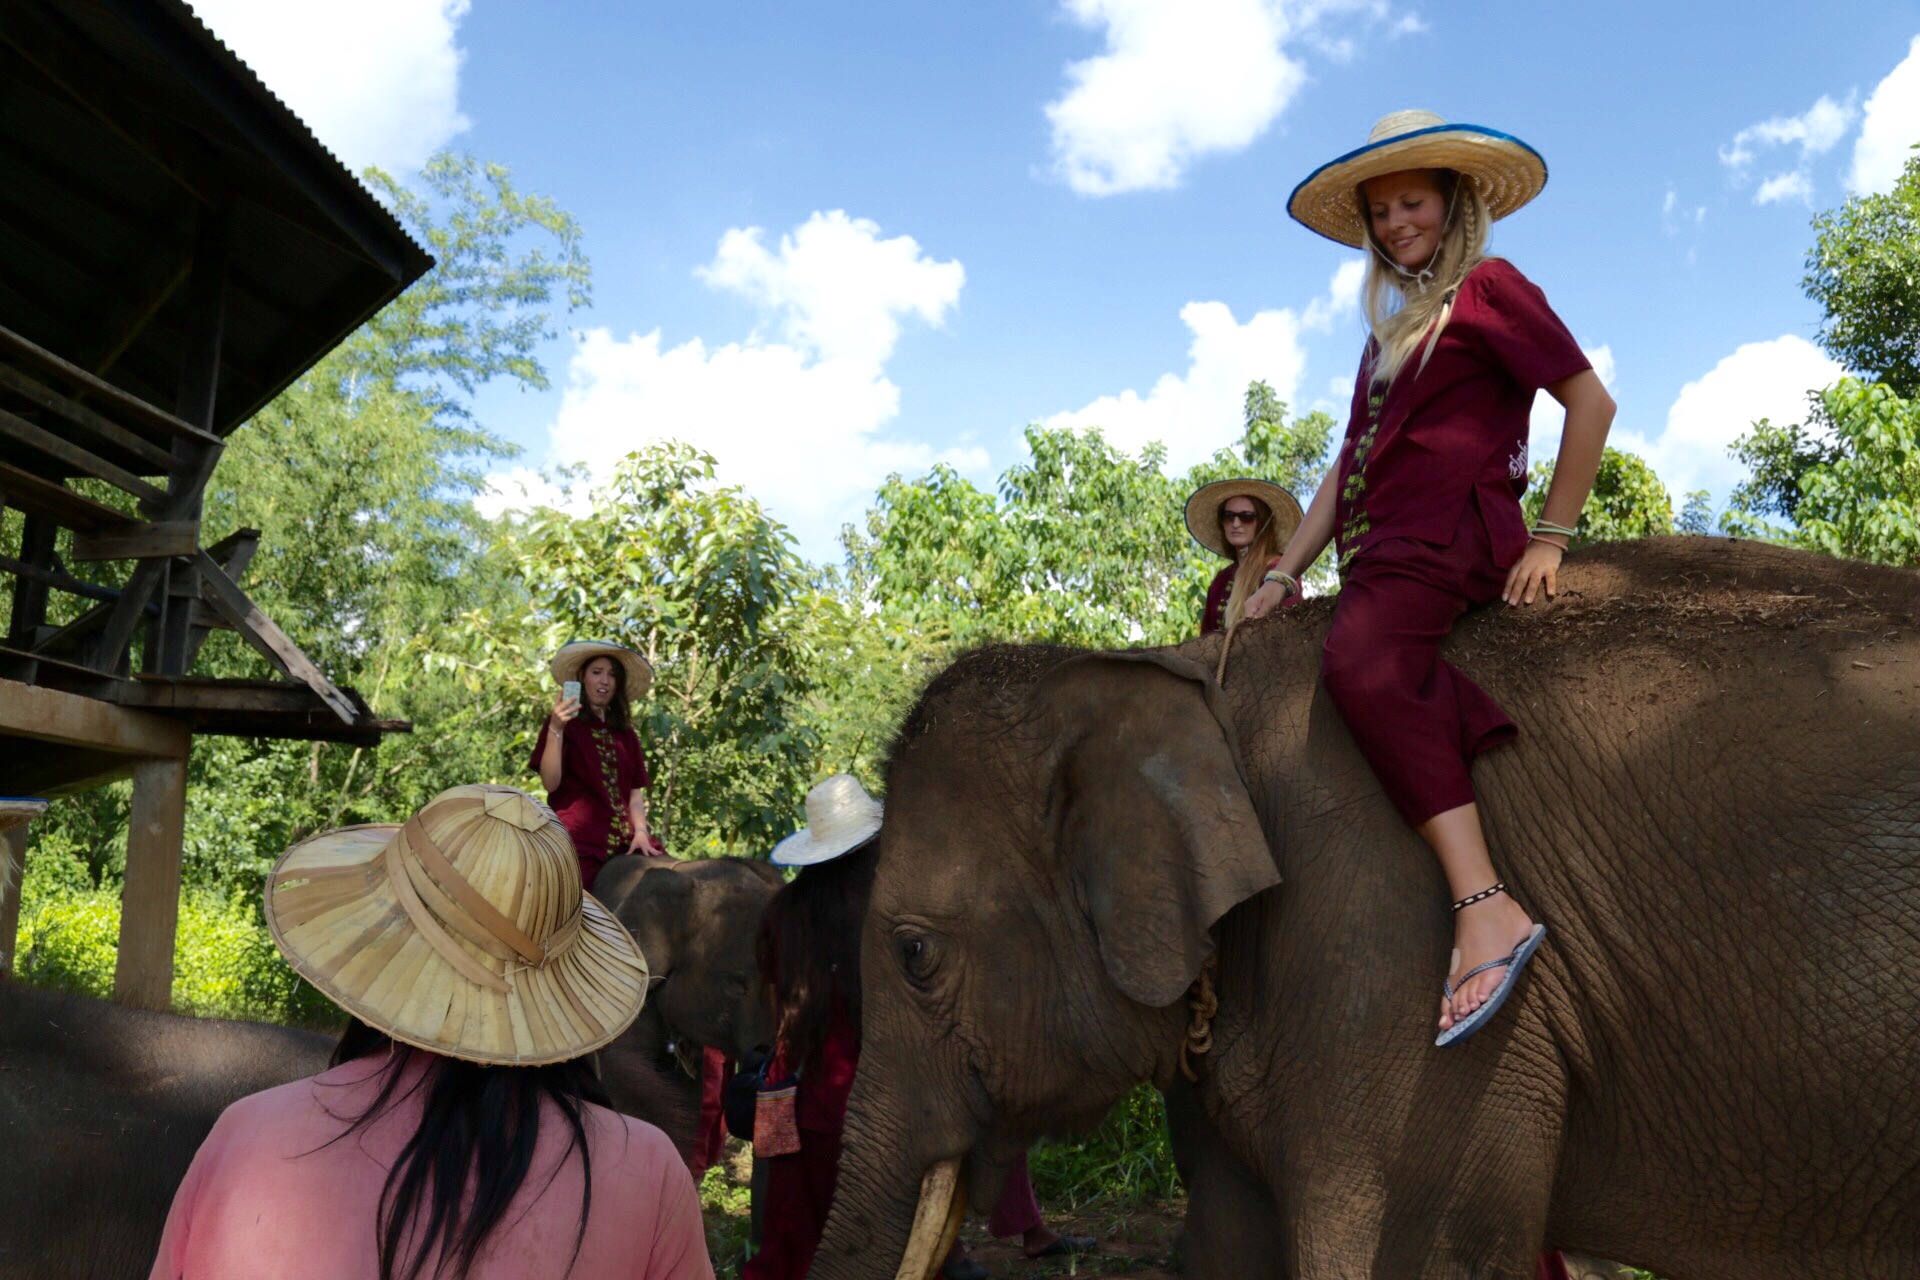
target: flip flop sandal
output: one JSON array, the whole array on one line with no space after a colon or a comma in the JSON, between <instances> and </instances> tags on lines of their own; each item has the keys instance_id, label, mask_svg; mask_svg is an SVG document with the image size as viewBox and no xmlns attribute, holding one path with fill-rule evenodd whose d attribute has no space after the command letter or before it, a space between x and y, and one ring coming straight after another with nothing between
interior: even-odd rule
<instances>
[{"instance_id":1,"label":"flip flop sandal","mask_svg":"<svg viewBox=\"0 0 1920 1280\"><path fill-rule=\"evenodd\" d=\"M1545 924L1535 924L1530 934L1506 957L1496 959L1477 966L1461 977L1459 984L1443 979L1443 994L1450 1001L1454 993L1476 976L1497 967L1505 966L1507 971L1497 989L1480 1007L1439 1034L1435 1041L1435 1047L1443 1047L1468 1037L1487 1023L1508 997L1525 967L1544 938L1547 930ZM1456 911L1506 889L1504 882L1453 904Z\"/></svg>"},{"instance_id":2,"label":"flip flop sandal","mask_svg":"<svg viewBox=\"0 0 1920 1280\"><path fill-rule=\"evenodd\" d=\"M1024 1256L1030 1260L1039 1260L1047 1258L1090 1252L1098 1248L1098 1242L1094 1237L1062 1233L1052 1244L1037 1252L1023 1252Z\"/></svg>"}]
</instances>

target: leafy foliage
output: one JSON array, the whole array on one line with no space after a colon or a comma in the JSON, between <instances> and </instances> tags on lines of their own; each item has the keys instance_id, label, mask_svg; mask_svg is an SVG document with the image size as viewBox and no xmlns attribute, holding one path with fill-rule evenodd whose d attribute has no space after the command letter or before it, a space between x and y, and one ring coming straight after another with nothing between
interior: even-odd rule
<instances>
[{"instance_id":1,"label":"leafy foliage","mask_svg":"<svg viewBox=\"0 0 1920 1280\"><path fill-rule=\"evenodd\" d=\"M654 778L649 800L657 828L679 854L762 851L793 829L818 742L803 705L812 688L813 613L821 606L786 531L740 489L716 485L714 459L687 446L669 443L641 449L622 462L585 517L547 510L508 530L501 546L525 597L516 613L470 612L437 665L460 672L472 694L504 690L512 716L496 722L495 735L524 751L551 701L550 682L543 679L546 656L570 639L606 639L645 653L656 674L640 728Z\"/></svg>"},{"instance_id":2,"label":"leafy foliage","mask_svg":"<svg viewBox=\"0 0 1920 1280\"><path fill-rule=\"evenodd\" d=\"M1920 401L1901 398L1890 386L1846 378L1816 396L1810 424L1775 427L1764 419L1733 445L1733 453L1752 468L1752 479L1738 487L1723 523L1730 531L1782 540L1828 554L1899 566L1920 565ZM1767 523L1766 516L1783 516L1795 525L1787 529Z\"/></svg>"},{"instance_id":3,"label":"leafy foliage","mask_svg":"<svg viewBox=\"0 0 1920 1280\"><path fill-rule=\"evenodd\" d=\"M1885 383L1902 399L1920 398L1920 154L1909 160L1890 192L1853 196L1841 208L1818 215L1812 223L1818 238L1806 261L1805 290L1826 312L1819 339L1832 355L1867 381Z\"/></svg>"},{"instance_id":4,"label":"leafy foliage","mask_svg":"<svg viewBox=\"0 0 1920 1280\"><path fill-rule=\"evenodd\" d=\"M1143 1084L1112 1109L1096 1131L1085 1140L1069 1142L1049 1141L1038 1144L1030 1154L1029 1165L1037 1196L1046 1204L1076 1209L1100 1198L1126 1207L1170 1199L1181 1189L1166 1128L1163 1099L1156 1090Z\"/></svg>"},{"instance_id":5,"label":"leafy foliage","mask_svg":"<svg viewBox=\"0 0 1920 1280\"><path fill-rule=\"evenodd\" d=\"M1593 486L1576 527L1576 543L1620 540L1673 534L1677 529L1669 491L1643 459L1633 453L1606 447ZM1529 487L1522 504L1529 525L1540 518L1555 465L1549 461L1535 464L1531 471ZM1697 524L1707 496L1704 492L1689 495L1690 518Z\"/></svg>"}]
</instances>

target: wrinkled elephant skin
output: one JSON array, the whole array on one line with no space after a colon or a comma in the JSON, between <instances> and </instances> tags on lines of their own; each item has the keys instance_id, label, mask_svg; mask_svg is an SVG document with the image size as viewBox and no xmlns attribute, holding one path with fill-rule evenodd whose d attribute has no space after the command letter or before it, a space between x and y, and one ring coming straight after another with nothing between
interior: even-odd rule
<instances>
[{"instance_id":1,"label":"wrinkled elephant skin","mask_svg":"<svg viewBox=\"0 0 1920 1280\"><path fill-rule=\"evenodd\" d=\"M1233 642L1224 690L1212 684L1220 637L1161 652L1074 656L1063 650L993 648L963 658L929 686L896 744L863 955L864 1041L835 1201L814 1277L893 1277L915 1219L942 1220L918 1195L924 1178L963 1159L962 1192L984 1210L1010 1155L1036 1136L1088 1125L1140 1081L1172 1088L1188 1020L1186 991L1210 956L1220 1005L1198 1083L1183 1100L1182 1162L1190 1169L1187 1275L1298 1280L1528 1278L1543 1243L1630 1262L1677 1280L1920 1277L1920 715L1920 576L1712 538L1616 544L1570 559L1552 606L1478 611L1460 626L1448 655L1505 704L1523 736L1475 767L1496 866L1552 932L1517 994L1488 1029L1454 1048L1432 1048L1437 995L1452 941L1445 886L1433 856L1399 821L1316 683L1325 601L1247 626Z\"/></svg>"}]
</instances>

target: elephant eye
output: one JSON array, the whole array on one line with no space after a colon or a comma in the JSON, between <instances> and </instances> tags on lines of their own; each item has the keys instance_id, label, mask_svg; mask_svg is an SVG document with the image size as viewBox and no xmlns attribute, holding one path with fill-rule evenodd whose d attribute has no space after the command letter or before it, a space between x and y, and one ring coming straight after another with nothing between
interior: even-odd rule
<instances>
[{"instance_id":1,"label":"elephant eye","mask_svg":"<svg viewBox=\"0 0 1920 1280\"><path fill-rule=\"evenodd\" d=\"M910 982L917 986L924 986L933 976L934 951L929 940L913 933L896 936L894 944L896 955L902 970Z\"/></svg>"}]
</instances>

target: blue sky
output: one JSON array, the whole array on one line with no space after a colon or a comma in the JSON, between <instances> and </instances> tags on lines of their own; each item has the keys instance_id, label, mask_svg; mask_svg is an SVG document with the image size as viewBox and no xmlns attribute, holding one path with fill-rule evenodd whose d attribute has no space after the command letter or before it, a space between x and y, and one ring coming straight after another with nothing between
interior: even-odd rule
<instances>
[{"instance_id":1,"label":"blue sky","mask_svg":"<svg viewBox=\"0 0 1920 1280\"><path fill-rule=\"evenodd\" d=\"M1263 376L1297 407L1340 410L1365 331L1352 302L1359 258L1286 218L1285 196L1312 167L1362 142L1376 117L1408 105L1517 133L1546 155L1553 177L1541 199L1495 228L1494 248L1539 282L1610 383L1620 406L1614 442L1645 453L1677 492L1706 486L1721 500L1740 474L1723 449L1756 416L1797 419L1806 392L1838 372L1810 342L1820 316L1799 289L1813 212L1888 183L1920 129L1920 7L1912 3L1805 6L1489 3L1445 6L1385 0L1024 0L966 5L539 3L482 0L204 0L200 13L348 162L409 169L442 144L501 162L582 221L595 271L595 301L546 352L551 393L489 392L480 405L487 425L525 447L518 482L555 463L600 469L651 438L696 442L794 528L807 554L824 558L884 475L947 460L984 483L1022 456L1020 429L1031 421L1098 425L1129 448L1160 438L1179 467L1233 440L1245 382ZM1552 454L1558 416L1536 413L1535 457Z\"/></svg>"}]
</instances>

